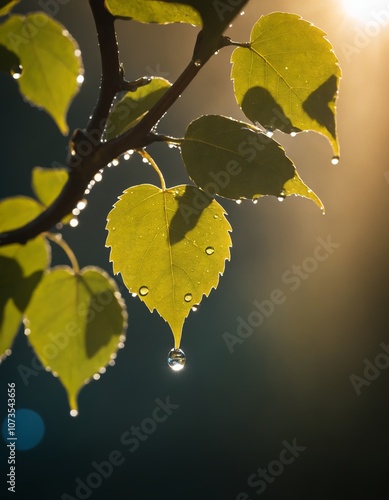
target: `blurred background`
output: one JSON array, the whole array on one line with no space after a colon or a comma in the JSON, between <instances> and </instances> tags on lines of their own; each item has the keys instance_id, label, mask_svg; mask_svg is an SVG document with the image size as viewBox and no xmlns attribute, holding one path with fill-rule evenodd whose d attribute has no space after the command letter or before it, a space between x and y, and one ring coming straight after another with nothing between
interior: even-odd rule
<instances>
[{"instance_id":1,"label":"blurred background","mask_svg":"<svg viewBox=\"0 0 389 500\"><path fill-rule=\"evenodd\" d=\"M17 451L16 498L119 500L179 499L226 500L268 499L277 500L389 500L389 362L382 343L388 346L389 210L388 113L389 5L388 1L251 0L227 34L236 40L248 41L252 25L264 14L279 10L298 14L326 31L343 69L338 106L338 128L342 157L337 167L331 164L332 151L326 138L308 132L293 138L276 133L306 183L319 195L326 207L326 216L307 199L290 197L280 204L276 198L264 197L257 205L221 200L233 228L232 258L218 287L185 322L181 347L187 355L187 365L181 373L171 372L165 361L174 340L166 323L121 288L130 314L126 345L105 375L81 389L78 418L71 418L65 392L58 379L41 369L22 331L18 333L11 356L1 364L0 419L6 418L7 382L16 382L17 408L31 410L24 413L33 448ZM31 195L30 170L37 165L45 167L65 160L68 137L63 139L48 115L24 103L13 80L0 74L2 119L0 123L1 145L0 196ZM175 80L190 59L197 30L187 25L153 26L121 21L117 23L121 54L128 80L147 75ZM135 157L105 172L103 180L93 188L77 228L65 228L62 235L73 248L81 265L97 265L113 274L105 245L105 217L118 197L126 187L143 182L158 183L155 173ZM204 113L215 113L246 120L236 104L229 75L231 49L226 48L210 61L160 124L159 132L181 137L190 121ZM58 2L58 18L81 45L86 79L68 114L70 129L84 126L98 95L100 67L97 43L87 1ZM280 289L286 298L246 340L229 348L222 334L236 335L240 317L246 322L256 302L268 300L275 289ZM150 148L170 186L188 182L178 151L159 144ZM135 451L122 436L134 426L150 432ZM158 400L176 405L163 423L150 423ZM326 260L311 264L319 238L333 243ZM116 449L121 463L106 469L106 479L96 474L96 465L108 460ZM5 479L7 450L4 441L1 446L1 498L7 497ZM53 264L68 263L60 251L53 249ZM311 269L298 277L294 265ZM363 375L369 362L380 366L369 371ZM285 466L279 462L280 456L291 460ZM18 10L32 8L27 1ZM294 452L282 452L298 444Z\"/></svg>"}]
</instances>

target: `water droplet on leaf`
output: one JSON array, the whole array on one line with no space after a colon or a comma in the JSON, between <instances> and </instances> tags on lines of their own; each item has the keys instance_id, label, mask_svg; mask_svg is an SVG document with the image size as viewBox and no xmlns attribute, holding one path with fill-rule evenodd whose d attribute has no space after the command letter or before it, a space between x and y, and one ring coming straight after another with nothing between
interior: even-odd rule
<instances>
[{"instance_id":1,"label":"water droplet on leaf","mask_svg":"<svg viewBox=\"0 0 389 500\"><path fill-rule=\"evenodd\" d=\"M214 252L214 248L212 247L207 247L205 251L207 255L212 255Z\"/></svg>"},{"instance_id":2,"label":"water droplet on leaf","mask_svg":"<svg viewBox=\"0 0 389 500\"><path fill-rule=\"evenodd\" d=\"M74 417L78 416L78 411L74 409L70 411L70 414L73 418Z\"/></svg>"},{"instance_id":3,"label":"water droplet on leaf","mask_svg":"<svg viewBox=\"0 0 389 500\"><path fill-rule=\"evenodd\" d=\"M340 160L340 157L338 156L334 156L331 161L332 164L334 165L338 165Z\"/></svg>"},{"instance_id":4,"label":"water droplet on leaf","mask_svg":"<svg viewBox=\"0 0 389 500\"><path fill-rule=\"evenodd\" d=\"M142 296L146 296L149 292L149 290L147 286L142 286L139 290L139 294Z\"/></svg>"},{"instance_id":5,"label":"water droplet on leaf","mask_svg":"<svg viewBox=\"0 0 389 500\"><path fill-rule=\"evenodd\" d=\"M167 359L169 367L174 371L181 371L184 367L185 366L186 358L185 353L180 349L171 349L168 354L168 359Z\"/></svg>"},{"instance_id":6,"label":"water droplet on leaf","mask_svg":"<svg viewBox=\"0 0 389 500\"><path fill-rule=\"evenodd\" d=\"M196 67L200 67L201 65L201 60L195 60L194 63Z\"/></svg>"},{"instance_id":7,"label":"water droplet on leaf","mask_svg":"<svg viewBox=\"0 0 389 500\"><path fill-rule=\"evenodd\" d=\"M190 309L194 312L196 312L197 311L199 306L197 305L195 305Z\"/></svg>"},{"instance_id":8,"label":"water droplet on leaf","mask_svg":"<svg viewBox=\"0 0 389 500\"><path fill-rule=\"evenodd\" d=\"M266 136L270 138L272 138L274 134L275 133L271 130L270 129L266 130Z\"/></svg>"},{"instance_id":9,"label":"water droplet on leaf","mask_svg":"<svg viewBox=\"0 0 389 500\"><path fill-rule=\"evenodd\" d=\"M191 293L187 293L184 297L185 302L190 302L192 299L192 295Z\"/></svg>"},{"instance_id":10,"label":"water droplet on leaf","mask_svg":"<svg viewBox=\"0 0 389 500\"><path fill-rule=\"evenodd\" d=\"M234 201L236 201L236 204L240 205L242 202L242 201L243 200L239 199Z\"/></svg>"}]
</instances>

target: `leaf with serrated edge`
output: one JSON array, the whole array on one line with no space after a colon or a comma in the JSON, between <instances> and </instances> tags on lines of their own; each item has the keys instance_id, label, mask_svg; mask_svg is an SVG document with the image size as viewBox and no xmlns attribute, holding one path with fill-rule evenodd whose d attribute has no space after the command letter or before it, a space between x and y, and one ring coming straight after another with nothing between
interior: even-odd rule
<instances>
[{"instance_id":1,"label":"leaf with serrated edge","mask_svg":"<svg viewBox=\"0 0 389 500\"><path fill-rule=\"evenodd\" d=\"M327 137L331 144L335 155L339 155L339 148L336 130L336 100L341 72L338 61L324 32L302 19L297 15L277 12L260 18L253 28L250 40L250 48L240 47L233 52L231 60L233 64L231 77L234 81L234 90L237 101L248 118L270 130L277 129L287 133L309 130L315 131Z\"/></svg>"},{"instance_id":2,"label":"leaf with serrated edge","mask_svg":"<svg viewBox=\"0 0 389 500\"><path fill-rule=\"evenodd\" d=\"M283 198L290 195L298 195L313 200L324 212L324 206L316 194L305 185L298 175L293 163L286 155L282 147L275 141L248 124L218 115L205 115L195 120L189 125L181 146L182 157L189 175L195 183L210 195L218 195L235 200L245 198L254 200L265 195L272 195Z\"/></svg>"},{"instance_id":3,"label":"leaf with serrated edge","mask_svg":"<svg viewBox=\"0 0 389 500\"><path fill-rule=\"evenodd\" d=\"M130 2L123 2L123 0L105 0L106 8L114 15L118 17L124 17L133 19L140 22L165 24L172 23L187 23L201 27L201 18L197 10L192 7L183 5L184 4L176 2L168 3L163 1L153 0L133 0Z\"/></svg>"},{"instance_id":4,"label":"leaf with serrated edge","mask_svg":"<svg viewBox=\"0 0 389 500\"><path fill-rule=\"evenodd\" d=\"M14 340L22 320L23 314L31 298L33 292L42 277L44 271L49 264L50 258L50 248L43 237L37 237L24 245L14 244L0 247L0 359L9 354ZM28 222L41 213L42 207L33 199L26 197L20 196L0 201L0 232L4 232L21 226Z\"/></svg>"},{"instance_id":5,"label":"leaf with serrated edge","mask_svg":"<svg viewBox=\"0 0 389 500\"><path fill-rule=\"evenodd\" d=\"M45 207L50 206L54 200L58 197L67 181L69 176L67 170L63 168L50 168L34 167L32 173L32 186L35 194ZM72 214L64 217L61 222L67 224L72 218Z\"/></svg>"},{"instance_id":6,"label":"leaf with serrated edge","mask_svg":"<svg viewBox=\"0 0 389 500\"><path fill-rule=\"evenodd\" d=\"M202 27L202 36L197 41L194 52L194 59L201 64L208 60L220 47L221 35L244 7L248 0L236 0L232 1L220 0L183 0L179 2L172 0L133 0L127 3L120 0L105 0L105 4L109 11L115 16L131 18L143 22L155 22L161 24L177 22L186 23Z\"/></svg>"},{"instance_id":7,"label":"leaf with serrated edge","mask_svg":"<svg viewBox=\"0 0 389 500\"><path fill-rule=\"evenodd\" d=\"M118 347L123 347L127 322L127 315L124 302L114 281L101 269L94 267L85 267L76 275L70 267L56 267L47 272L34 294L26 313L25 325L29 332L28 338L42 364L59 378L66 390L71 410L77 410L77 398L80 390L94 375L105 372L104 368L116 355Z\"/></svg>"},{"instance_id":8,"label":"leaf with serrated edge","mask_svg":"<svg viewBox=\"0 0 389 500\"><path fill-rule=\"evenodd\" d=\"M66 116L68 108L80 85L76 79L83 73L83 66L79 55L77 55L78 45L62 25L42 12L37 12L26 16L12 15L0 26L0 44L4 46L18 57L23 68L22 74L17 81L20 91L29 102L46 110L56 122L62 134L66 135L68 131Z\"/></svg>"},{"instance_id":9,"label":"leaf with serrated edge","mask_svg":"<svg viewBox=\"0 0 389 500\"><path fill-rule=\"evenodd\" d=\"M146 184L126 189L108 216L107 228L109 232L106 245L111 247L110 257L115 274L121 273L124 282L130 292L138 295L151 311L155 309L169 324L173 332L176 349L180 344L183 324L192 307L200 303L204 294L208 296L212 288L217 288L219 276L224 273L225 261L229 260L231 241L229 233L232 229L225 216L225 211L218 203L196 187L187 185L181 185L163 191L155 186Z\"/></svg>"},{"instance_id":10,"label":"leaf with serrated edge","mask_svg":"<svg viewBox=\"0 0 389 500\"><path fill-rule=\"evenodd\" d=\"M108 117L106 129L107 141L116 137L135 125L152 107L165 93L172 84L165 79L154 77L147 85L139 87L136 91L128 93L113 106Z\"/></svg>"}]
</instances>

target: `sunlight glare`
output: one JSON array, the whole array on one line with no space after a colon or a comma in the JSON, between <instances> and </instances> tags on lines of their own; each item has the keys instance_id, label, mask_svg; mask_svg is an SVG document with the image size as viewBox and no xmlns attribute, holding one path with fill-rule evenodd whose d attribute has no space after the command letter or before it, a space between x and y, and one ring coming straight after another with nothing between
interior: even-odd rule
<instances>
[{"instance_id":1,"label":"sunlight glare","mask_svg":"<svg viewBox=\"0 0 389 500\"><path fill-rule=\"evenodd\" d=\"M385 0L342 0L343 8L348 15L361 21L369 21L374 17L374 13L377 13L383 10L388 11L388 2ZM389 17L389 10L388 15Z\"/></svg>"}]
</instances>

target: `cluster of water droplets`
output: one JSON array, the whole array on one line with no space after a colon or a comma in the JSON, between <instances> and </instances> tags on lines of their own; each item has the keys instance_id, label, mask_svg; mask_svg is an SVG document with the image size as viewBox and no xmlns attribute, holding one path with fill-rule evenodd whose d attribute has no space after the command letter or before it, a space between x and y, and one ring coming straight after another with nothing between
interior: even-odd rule
<instances>
[{"instance_id":1,"label":"cluster of water droplets","mask_svg":"<svg viewBox=\"0 0 389 500\"><path fill-rule=\"evenodd\" d=\"M184 352L180 349L174 349L174 348L169 351L167 359L168 364L170 368L174 371L180 371L184 368L186 360L186 357Z\"/></svg>"}]
</instances>

